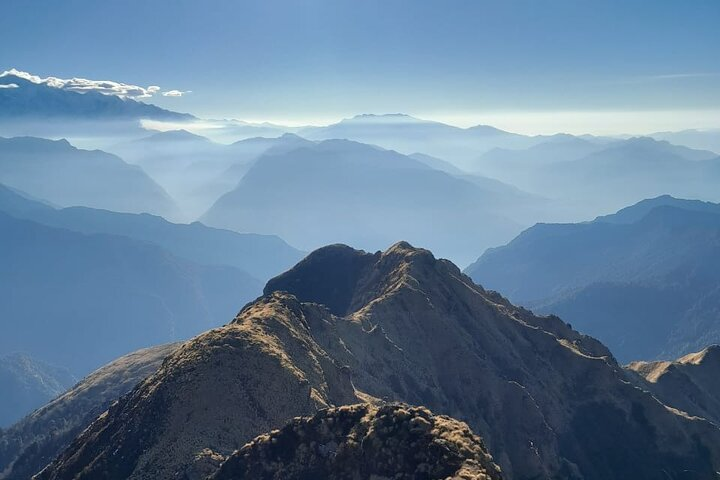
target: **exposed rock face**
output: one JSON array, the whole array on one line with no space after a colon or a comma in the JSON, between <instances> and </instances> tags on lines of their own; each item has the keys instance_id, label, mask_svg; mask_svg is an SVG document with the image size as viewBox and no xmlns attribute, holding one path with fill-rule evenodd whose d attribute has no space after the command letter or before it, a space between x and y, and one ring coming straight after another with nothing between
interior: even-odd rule
<instances>
[{"instance_id":1,"label":"exposed rock face","mask_svg":"<svg viewBox=\"0 0 720 480\"><path fill-rule=\"evenodd\" d=\"M689 354L673 362L664 361L652 362L634 362L628 365L628 370L638 374L635 379L641 387L650 391L666 405L679 409L691 415L705 418L720 426L720 357L720 345L713 345L700 352Z\"/></svg>"},{"instance_id":2,"label":"exposed rock face","mask_svg":"<svg viewBox=\"0 0 720 480\"><path fill-rule=\"evenodd\" d=\"M294 418L336 405L387 400L427 406L433 411L460 419L483 437L506 478L606 479L611 478L712 478L720 465L720 430L710 423L668 408L647 392L627 382L626 373L601 343L577 333L556 317L537 317L476 285L448 261L435 259L430 252L400 242L383 253L371 254L336 245L316 251L289 272L268 283L265 296L246 307L231 324L199 336L175 352L158 371L96 421L38 478L168 478L206 474L221 456L227 456L253 438ZM341 264L344 275L335 271Z\"/></svg>"},{"instance_id":3,"label":"exposed rock face","mask_svg":"<svg viewBox=\"0 0 720 480\"><path fill-rule=\"evenodd\" d=\"M363 404L324 410L309 418L295 418L284 427L258 437L233 454L221 467L213 480L254 479L258 480L347 479L392 478L397 480L438 479L449 478L487 480L500 478L499 471L479 438L472 433L467 425L449 417L435 416L425 408L394 405L378 407Z\"/></svg>"},{"instance_id":4,"label":"exposed rock face","mask_svg":"<svg viewBox=\"0 0 720 480\"><path fill-rule=\"evenodd\" d=\"M40 470L67 447L77 435L81 432L114 401L131 390L135 385L158 369L163 359L177 348L180 344L167 344L138 351L121 357L87 376L68 391L6 430L0 432L0 479L27 479Z\"/></svg>"}]
</instances>

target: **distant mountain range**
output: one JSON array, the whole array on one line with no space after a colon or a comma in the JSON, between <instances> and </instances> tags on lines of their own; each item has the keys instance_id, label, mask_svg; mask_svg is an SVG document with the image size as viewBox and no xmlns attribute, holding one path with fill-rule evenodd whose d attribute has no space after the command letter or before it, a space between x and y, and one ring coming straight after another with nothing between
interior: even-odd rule
<instances>
[{"instance_id":1,"label":"distant mountain range","mask_svg":"<svg viewBox=\"0 0 720 480\"><path fill-rule=\"evenodd\" d=\"M720 244L720 205L663 196L642 202L591 222L575 224L539 224L525 231L506 246L489 250L465 271L476 281L506 295L513 301L542 312L558 314L577 328L603 340L623 362L635 359L674 358L720 341Z\"/></svg>"},{"instance_id":2,"label":"distant mountain range","mask_svg":"<svg viewBox=\"0 0 720 480\"><path fill-rule=\"evenodd\" d=\"M218 259L224 247L230 259L234 252L250 257L264 247L270 255L278 254L275 265L282 263L283 251L292 256L292 249L273 238L240 236L199 226L177 226L151 216L127 216L85 209L54 212L45 205L28 201L22 206L22 198L5 189L0 198L11 198L9 209L16 215L24 211L24 215L56 226L50 226L0 213L0 249L3 267L0 271L0 315L4 320L0 334L0 352L22 351L41 361L63 366L80 375L117 356L137 348L185 338L218 324L237 309L237 305L252 299L259 293L262 284L243 270L228 265L205 266L171 254L164 246L188 257ZM117 235L78 233L67 228L134 236L142 240ZM217 251L209 254L201 252L204 238Z\"/></svg>"},{"instance_id":3,"label":"distant mountain range","mask_svg":"<svg viewBox=\"0 0 720 480\"><path fill-rule=\"evenodd\" d=\"M19 353L0 355L0 389L3 393L0 397L0 429L5 428L62 393L75 383L75 378L67 370L41 362L36 361L27 355Z\"/></svg>"},{"instance_id":4,"label":"distant mountain range","mask_svg":"<svg viewBox=\"0 0 720 480\"><path fill-rule=\"evenodd\" d=\"M87 206L127 212L149 212L171 217L178 215L177 207L167 193L144 172L140 167L128 164L118 157L98 150L89 151L75 148L65 140L55 141L30 137L0 138L0 183L17 189L60 206Z\"/></svg>"},{"instance_id":5,"label":"distant mountain range","mask_svg":"<svg viewBox=\"0 0 720 480\"><path fill-rule=\"evenodd\" d=\"M41 202L24 197L21 192L14 191L0 184L0 210L11 215L52 227L60 228L86 234L104 234L117 235L156 245L177 256L199 264L234 267L243 270L262 282L290 267L302 257L303 253L292 247L277 236L239 233L207 227L199 222L188 224L174 224L154 215L122 213L84 207L54 208Z\"/></svg>"},{"instance_id":6,"label":"distant mountain range","mask_svg":"<svg viewBox=\"0 0 720 480\"><path fill-rule=\"evenodd\" d=\"M233 189L258 157L266 153L281 153L313 143L292 134L286 134L276 138L257 137L236 142L230 145L216 143L204 137L182 130L156 133L146 137L110 147L112 151L131 163L139 165L167 190L180 206L185 219L193 221L210 208L219 197Z\"/></svg>"},{"instance_id":7,"label":"distant mountain range","mask_svg":"<svg viewBox=\"0 0 720 480\"><path fill-rule=\"evenodd\" d=\"M549 142L518 150L500 149L491 150L478 158L473 171L513 184L528 192L559 200L567 205L568 217L575 219L617 209L640 200L664 194L690 198L720 201L716 185L720 178L720 157L714 152L694 149L644 137L600 143L576 137L564 136Z\"/></svg>"},{"instance_id":8,"label":"distant mountain range","mask_svg":"<svg viewBox=\"0 0 720 480\"><path fill-rule=\"evenodd\" d=\"M720 129L706 129L706 130L692 129L674 132L669 131L665 132L658 132L650 134L649 136L658 140L663 140L674 144L687 146L695 149L708 150L712 151L720 156Z\"/></svg>"},{"instance_id":9,"label":"distant mountain range","mask_svg":"<svg viewBox=\"0 0 720 480\"><path fill-rule=\"evenodd\" d=\"M712 478L720 465L720 430L716 424L666 405L645 388L635 372L621 368L604 345L575 331L557 317L539 317L476 285L451 263L401 241L384 252L370 254L339 245L322 248L265 286L264 296L244 307L232 322L188 341L168 356L161 367L101 415L36 477L40 479L141 478L168 478L179 472L186 478L238 478L245 472L262 472L262 478L308 478L292 475L313 464L321 471L344 472L342 459L365 458L361 468L373 470L377 464L376 446L385 444L394 457L385 468L412 467L412 461L402 457L412 437L416 441L413 455L434 458L424 445L437 434L439 450L455 444L436 468L457 468L458 452L480 451L470 430L448 418L453 435L443 436L441 427L425 410L393 405L392 401L426 406L437 414L453 414L481 436L506 479L579 478L590 480L613 478ZM487 475L496 472L490 463L484 463ZM454 443L464 438L466 449Z\"/></svg>"},{"instance_id":10,"label":"distant mountain range","mask_svg":"<svg viewBox=\"0 0 720 480\"><path fill-rule=\"evenodd\" d=\"M309 250L326 243L350 243L373 251L399 237L425 242L441 254L462 263L471 261L479 248L495 245L508 239L523 227L543 205L542 200L496 181L478 178L461 178L432 168L422 162L396 152L346 140L330 140L287 151L269 151L256 160L234 190L221 197L200 220L210 225L242 231L276 234L302 249Z\"/></svg>"},{"instance_id":11,"label":"distant mountain range","mask_svg":"<svg viewBox=\"0 0 720 480\"><path fill-rule=\"evenodd\" d=\"M469 128L461 128L434 121L423 120L404 114L387 114L381 115L363 114L323 127L311 127L299 130L299 135L312 140L347 139L395 150L408 155L417 152L448 160L461 168L471 166L473 160L477 155L493 148L524 148L540 142L537 139L504 131L490 126L481 125Z\"/></svg>"}]
</instances>

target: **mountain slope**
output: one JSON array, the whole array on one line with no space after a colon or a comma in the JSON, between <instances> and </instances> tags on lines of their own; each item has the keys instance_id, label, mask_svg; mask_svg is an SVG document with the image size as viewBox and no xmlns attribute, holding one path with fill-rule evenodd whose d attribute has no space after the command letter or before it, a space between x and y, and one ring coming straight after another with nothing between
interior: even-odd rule
<instances>
[{"instance_id":1,"label":"mountain slope","mask_svg":"<svg viewBox=\"0 0 720 480\"><path fill-rule=\"evenodd\" d=\"M26 355L17 353L0 356L0 389L3 393L0 399L0 428L3 428L15 422L36 408L46 403L64 391L74 383L74 377L66 370L37 361Z\"/></svg>"},{"instance_id":2,"label":"mountain slope","mask_svg":"<svg viewBox=\"0 0 720 480\"><path fill-rule=\"evenodd\" d=\"M135 385L158 369L163 359L177 348L179 344L169 344L149 348L131 353L119 358L104 366L84 378L72 388L44 406L6 430L0 430L0 480L26 480L39 471L68 446L72 440L115 401L132 389Z\"/></svg>"},{"instance_id":3,"label":"mountain slope","mask_svg":"<svg viewBox=\"0 0 720 480\"><path fill-rule=\"evenodd\" d=\"M534 199L509 189L487 188L431 168L409 157L372 146L341 140L332 140L284 153L263 155L253 166L234 190L220 198L201 220L210 225L242 231L276 234L302 249L310 250L324 244L340 242L354 244L370 250L381 248L399 237L425 242L441 254L462 263L471 262L478 245L491 246L519 231L517 221L538 203Z\"/></svg>"},{"instance_id":4,"label":"mountain slope","mask_svg":"<svg viewBox=\"0 0 720 480\"><path fill-rule=\"evenodd\" d=\"M297 418L280 430L258 437L231 456L212 478L216 480L227 480L243 478L300 480L310 478L321 480L341 478L391 478L400 480L462 478L474 478L480 480L500 479L499 471L479 438L473 435L466 425L448 417L434 416L426 409L401 405L389 405L378 408L368 405L356 405L325 410L307 418Z\"/></svg>"},{"instance_id":5,"label":"mountain slope","mask_svg":"<svg viewBox=\"0 0 720 480\"><path fill-rule=\"evenodd\" d=\"M0 182L61 206L85 206L130 212L148 212L171 216L177 213L175 205L165 191L144 173L139 167L129 165L118 157L98 150L93 151L77 149L64 140L54 141L29 137L0 138Z\"/></svg>"},{"instance_id":6,"label":"mountain slope","mask_svg":"<svg viewBox=\"0 0 720 480\"><path fill-rule=\"evenodd\" d=\"M708 422L682 415L626 381L626 374L603 345L574 331L556 317L537 317L476 285L448 261L435 259L430 252L400 242L383 253L371 254L336 245L315 251L293 269L268 283L264 297L245 307L231 324L196 337L168 358L162 368L102 416L38 477L42 478L155 478L179 471L190 477L210 457L223 459L258 434L280 425L294 416L311 414L316 408L363 401L398 401L424 405L438 413L451 414L480 434L508 479L539 478L710 478L720 465L720 430Z\"/></svg>"},{"instance_id":7,"label":"mountain slope","mask_svg":"<svg viewBox=\"0 0 720 480\"><path fill-rule=\"evenodd\" d=\"M159 246L175 255L203 265L228 266L238 268L263 281L289 268L302 257L302 253L277 237L268 235L246 234L211 228L197 222L188 225L172 223L154 215L121 213L83 207L72 207L56 209L42 203L24 197L0 184L0 210L15 217L30 220L45 225L88 234L107 234L124 236Z\"/></svg>"},{"instance_id":8,"label":"mountain slope","mask_svg":"<svg viewBox=\"0 0 720 480\"><path fill-rule=\"evenodd\" d=\"M508 296L511 300L545 312L557 313L580 329L603 340L623 362L639 358L669 358L695 351L720 340L720 326L715 317L720 301L720 288L718 239L720 235L720 206L696 201L684 201L665 196L642 202L610 216L601 217L592 222L576 224L539 224L527 230L505 246L488 251L466 270L473 279Z\"/></svg>"},{"instance_id":9,"label":"mountain slope","mask_svg":"<svg viewBox=\"0 0 720 480\"><path fill-rule=\"evenodd\" d=\"M194 458L206 448L227 456L257 435L279 425L290 418L313 413L320 408L359 401L353 390L349 375L312 341L306 325L298 321L299 303L288 298L269 297L249 306L230 324L203 334L188 342L169 357L157 373L151 376L82 433L65 452L40 474L38 478L169 478L177 472L192 471Z\"/></svg>"},{"instance_id":10,"label":"mountain slope","mask_svg":"<svg viewBox=\"0 0 720 480\"><path fill-rule=\"evenodd\" d=\"M0 271L0 317L4 319L0 328L0 351L24 351L39 360L66 367L74 374L83 374L126 352L147 346L185 338L218 324L237 309L237 304L254 298L260 290L259 282L236 268L202 266L176 257L161 248L124 237L107 235L86 235L14 218L0 212L0 249L3 267Z\"/></svg>"}]
</instances>

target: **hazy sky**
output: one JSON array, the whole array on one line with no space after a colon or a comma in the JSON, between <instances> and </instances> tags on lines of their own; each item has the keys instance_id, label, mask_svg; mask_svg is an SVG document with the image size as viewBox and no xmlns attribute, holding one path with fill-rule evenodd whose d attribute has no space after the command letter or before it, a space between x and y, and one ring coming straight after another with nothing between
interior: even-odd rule
<instances>
[{"instance_id":1,"label":"hazy sky","mask_svg":"<svg viewBox=\"0 0 720 480\"><path fill-rule=\"evenodd\" d=\"M121 2L100 2L96 0L2 0L0 22L0 71L13 67L40 75L114 80L143 86L158 85L167 90L192 91L181 97L153 97L152 103L206 117L229 117L302 123L322 123L362 112L404 112L459 124L492 123L510 130L547 133L551 131L642 132L669 128L720 127L720 0L436 0L256 0L128 0Z\"/></svg>"}]
</instances>

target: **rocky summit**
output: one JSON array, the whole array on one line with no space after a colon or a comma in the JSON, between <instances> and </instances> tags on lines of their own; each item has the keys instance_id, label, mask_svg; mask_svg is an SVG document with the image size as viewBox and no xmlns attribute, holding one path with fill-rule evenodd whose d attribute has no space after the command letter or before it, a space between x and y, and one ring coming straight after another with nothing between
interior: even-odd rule
<instances>
[{"instance_id":1,"label":"rocky summit","mask_svg":"<svg viewBox=\"0 0 720 480\"><path fill-rule=\"evenodd\" d=\"M264 439L243 447L256 436L278 428L294 417L313 415L319 410L357 403L376 405L398 402L424 406L436 413L457 418L481 436L505 478L621 479L712 479L720 468L720 431L715 424L669 407L645 389L627 381L627 373L600 342L576 332L556 316L539 317L478 286L450 262L435 258L430 252L401 242L384 252L368 253L337 244L315 251L289 271L267 283L264 296L244 307L231 323L190 340L169 356L159 369L92 423L37 479L109 479L204 478L225 460L228 468L264 468L251 454L245 465L234 452L269 452ZM294 469L299 452L286 452L282 465ZM291 438L290 432L270 434L270 438ZM323 462L317 468L344 468Z\"/></svg>"},{"instance_id":2,"label":"rocky summit","mask_svg":"<svg viewBox=\"0 0 720 480\"><path fill-rule=\"evenodd\" d=\"M472 433L467 425L451 418L433 415L425 408L402 405L387 405L379 407L363 404L323 410L311 417L297 417L281 429L259 436L231 456L212 480L255 479L261 480L342 479L390 478L400 480L424 480L454 478L469 480L500 480L499 469L493 462L479 438Z\"/></svg>"}]
</instances>

